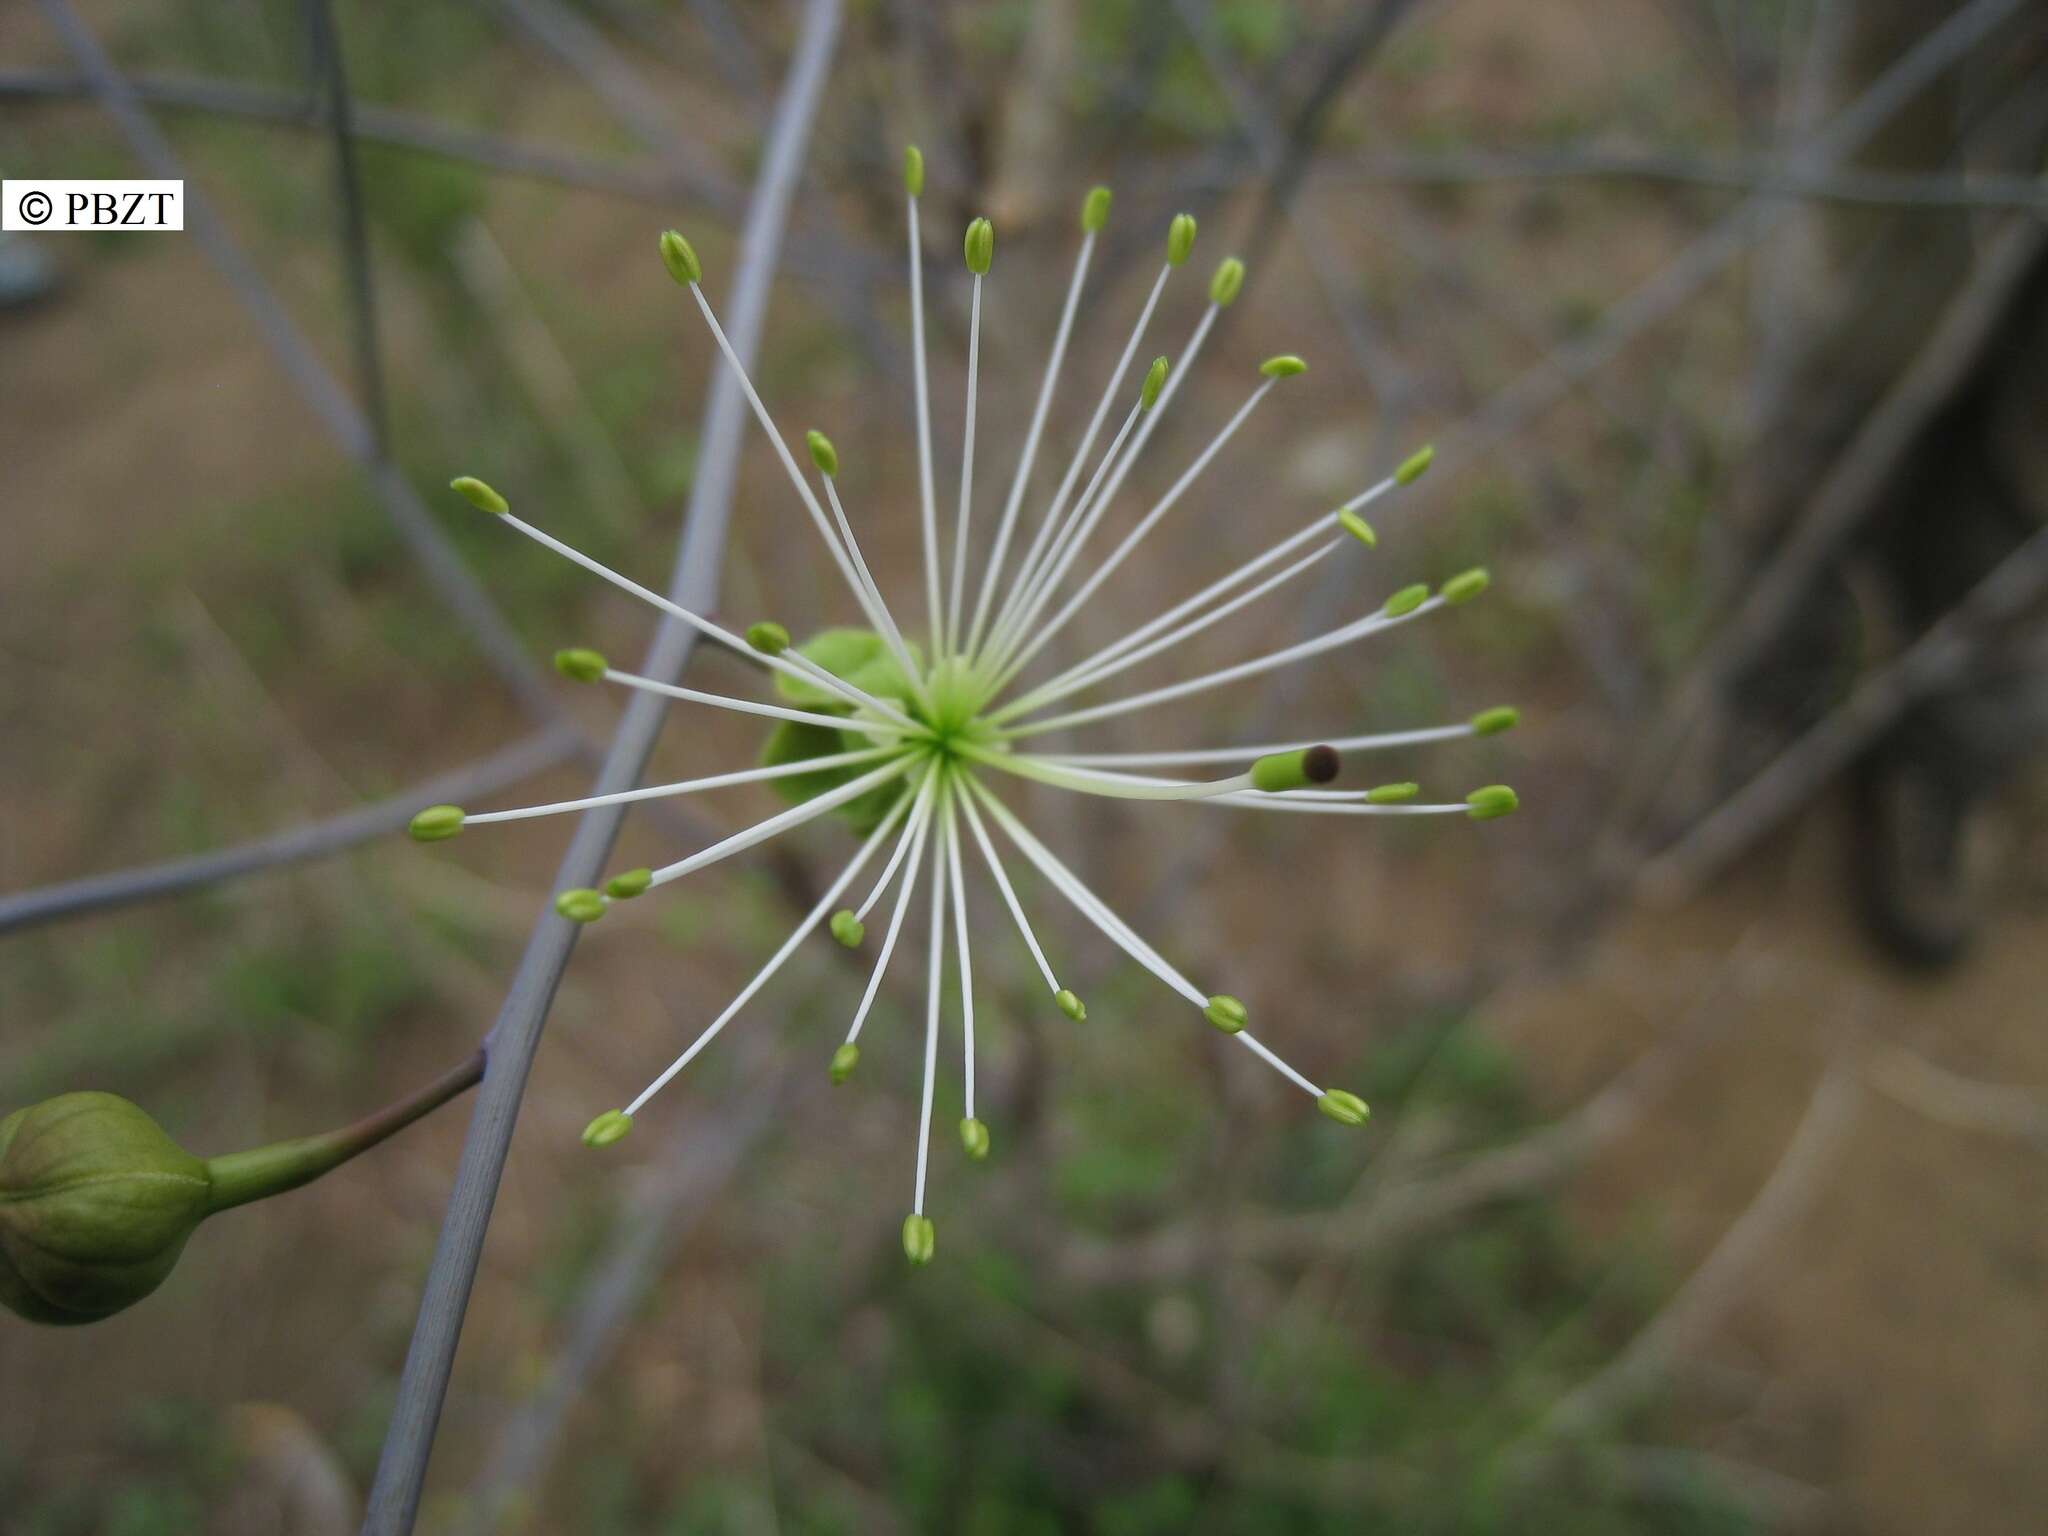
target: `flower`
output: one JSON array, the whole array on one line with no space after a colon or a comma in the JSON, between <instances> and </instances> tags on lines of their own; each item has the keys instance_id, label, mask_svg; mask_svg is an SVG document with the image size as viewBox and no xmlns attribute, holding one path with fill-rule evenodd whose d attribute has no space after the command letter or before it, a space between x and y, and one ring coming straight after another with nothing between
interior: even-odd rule
<instances>
[{"instance_id":1,"label":"flower","mask_svg":"<svg viewBox=\"0 0 2048 1536\"><path fill-rule=\"evenodd\" d=\"M1360 510L1416 481L1433 461L1426 446L1388 476L1084 659L1028 685L1026 671L1185 496L1263 401L1308 366L1291 353L1268 358L1244 402L1180 477L1104 557L1082 564L1094 536L1245 276L1236 257L1222 262L1177 366L1158 356L1130 394L1126 382L1163 294L1195 243L1195 219L1173 219L1164 262L1070 462L1012 568L1010 557L1094 246L1109 214L1109 191L1096 187L1083 202L1079 251L1017 467L969 602L982 290L994 267L995 231L986 218L968 225L962 251L972 279L960 485L947 557L941 547L923 321L920 155L912 148L905 169L923 563L923 624L913 639L875 581L837 487L841 456L822 432L807 434L815 490L736 357L703 290L704 268L686 238L670 230L658 242L665 267L690 294L781 462L800 505L866 621L863 628L828 628L797 645L783 624L761 621L739 635L608 568L515 515L504 496L466 475L452 487L482 511L772 672L776 703L719 695L626 673L586 648L559 652L556 667L573 681L613 683L774 722L757 767L549 805L476 813L435 805L413 820L415 838L438 842L474 826L765 781L782 791L789 807L682 860L557 895L557 912L578 923L829 813L859 833L860 848L751 982L629 1104L596 1117L584 1134L593 1147L614 1143L821 925L848 948L866 944L869 918L895 889L866 988L829 1069L843 1083L860 1061L859 1038L927 870L930 890L922 1101L914 1194L902 1231L906 1256L923 1265L935 1250L925 1199L946 948L955 950L964 1079L961 1143L971 1159L987 1156L991 1131L975 1114L975 1014L967 872L976 861L986 872L1057 1008L1077 1023L1088 1016L1081 999L1061 982L1011 880L1004 857L1021 857L1115 946L1342 1124L1363 1124L1368 1107L1355 1095L1313 1083L1252 1032L1246 1003L1201 987L1121 918L1031 831L996 786L1014 778L1086 795L1311 815L1500 817L1517 808L1513 790L1493 784L1451 803L1418 803L1415 783L1329 789L1346 753L1496 734L1516 724L1515 710L1492 708L1459 725L1330 739L1115 754L1036 750L1039 737L1143 711L1308 660L1475 598L1488 583L1483 569L1401 589L1339 628L1258 657L1146 691L1077 704L1132 666L1168 653L1325 561L1378 543ZM1205 781L1149 771L1207 765L1227 772ZM1121 398L1126 408L1105 449L1094 451ZM877 857L883 863L856 904L849 895Z\"/></svg>"}]
</instances>

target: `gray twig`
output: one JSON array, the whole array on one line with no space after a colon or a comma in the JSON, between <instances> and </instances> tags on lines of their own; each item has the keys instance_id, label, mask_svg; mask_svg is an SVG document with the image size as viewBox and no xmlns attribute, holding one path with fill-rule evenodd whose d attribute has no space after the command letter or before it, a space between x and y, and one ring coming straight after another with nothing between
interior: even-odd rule
<instances>
[{"instance_id":1,"label":"gray twig","mask_svg":"<svg viewBox=\"0 0 2048 1536\"><path fill-rule=\"evenodd\" d=\"M489 1067L475 1104L440 1237L430 1269L366 1515L364 1536L403 1536L413 1527L463 1320L527 1078L552 998L579 929L546 906L540 914L489 1039ZM783 231L840 24L840 0L808 0L795 54L778 104L744 230L727 325L733 348L744 362L756 354ZM734 373L717 368L701 433L703 451L670 589L675 601L696 611L715 607L746 409ZM627 707L594 788L598 794L623 790L637 781L667 712L659 696L642 693ZM621 819L620 807L585 814L561 863L556 888L589 885L598 878ZM640 671L659 680L678 677L694 648L695 630L666 619L658 630Z\"/></svg>"}]
</instances>

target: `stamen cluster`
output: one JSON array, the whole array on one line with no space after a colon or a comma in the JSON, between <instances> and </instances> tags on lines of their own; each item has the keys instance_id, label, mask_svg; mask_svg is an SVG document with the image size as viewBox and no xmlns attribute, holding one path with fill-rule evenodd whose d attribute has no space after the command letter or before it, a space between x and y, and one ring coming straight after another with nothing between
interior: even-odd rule
<instances>
[{"instance_id":1,"label":"stamen cluster","mask_svg":"<svg viewBox=\"0 0 2048 1536\"><path fill-rule=\"evenodd\" d=\"M1125 385L1168 283L1193 252L1196 221L1184 213L1170 223L1164 261L1066 468L1012 567L1009 561L1096 241L1110 214L1110 191L1095 187L1082 203L1081 242L1022 449L969 603L982 294L994 264L994 227L983 217L968 225L962 251L972 284L958 499L944 550L935 484L923 310L922 157L912 147L904 161L923 557L924 622L913 640L871 573L838 490L840 454L822 432L807 434L815 490L740 364L703 290L703 267L687 239L671 230L658 241L665 268L690 294L783 466L797 499L864 619L863 627L826 629L799 646L783 623L762 620L737 634L613 570L518 517L497 490L469 476L452 488L501 522L770 671L775 702L712 693L623 672L589 648L559 651L557 670L578 683L606 682L771 722L760 764L746 769L567 802L477 813L446 805L421 810L410 830L421 842L448 839L467 827L765 782L792 803L774 815L665 867L628 869L597 888L559 892L557 912L578 923L816 819L835 814L859 833L859 848L777 951L725 1009L626 1106L595 1117L583 1135L593 1147L618 1141L648 1105L727 1025L820 925L849 949L866 945L868 918L894 893L868 981L828 1070L843 1083L860 1061L859 1041L922 881L929 880L925 1036L916 1177L902 1242L914 1264L931 1259L935 1231L924 1211L947 949L954 951L963 1076L962 1148L975 1161L988 1155L990 1130L976 1115L969 864L984 868L1057 1009L1077 1024L1088 1018L1083 1001L1059 980L1004 861L1020 857L1111 943L1342 1124L1363 1124L1368 1108L1355 1094L1316 1085L1253 1034L1245 1002L1197 985L1121 918L1033 833L996 786L1013 778L1085 795L1313 815L1502 817L1518 806L1512 789L1491 784L1450 803L1420 803L1414 782L1334 789L1343 755L1500 733L1517 723L1513 709L1492 708L1459 725L1318 740L1106 754L1032 750L1033 739L1131 715L1309 660L1477 597L1488 584L1485 570L1403 587L1340 627L1272 652L1149 690L1078 703L1126 670L1174 650L1331 558L1373 549L1378 537L1360 511L1419 479L1433 459L1424 447L1389 475L1080 661L1028 685L1024 674L1178 504L1265 399L1307 365L1291 353L1268 358L1244 402L1163 495L1091 566L1082 559L1245 275L1239 259L1222 261L1177 367L1156 356L1131 395ZM1134 771L1204 767L1224 772L1209 780ZM1094 452L1121 399L1129 402L1105 449ZM851 895L878 857L882 866L856 901Z\"/></svg>"}]
</instances>

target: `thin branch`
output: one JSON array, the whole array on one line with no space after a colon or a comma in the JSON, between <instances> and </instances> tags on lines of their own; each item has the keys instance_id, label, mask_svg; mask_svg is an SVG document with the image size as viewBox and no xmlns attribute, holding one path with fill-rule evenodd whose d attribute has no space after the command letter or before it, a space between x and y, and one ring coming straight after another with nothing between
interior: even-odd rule
<instances>
[{"instance_id":1,"label":"thin branch","mask_svg":"<svg viewBox=\"0 0 2048 1536\"><path fill-rule=\"evenodd\" d=\"M2048 1152L2048 1094L2021 1086L1983 1082L1948 1071L1901 1047L1888 1047L1874 1052L1865 1069L1865 1080L1872 1089L1932 1121L1955 1129L2025 1141Z\"/></svg>"},{"instance_id":2,"label":"thin branch","mask_svg":"<svg viewBox=\"0 0 2048 1536\"><path fill-rule=\"evenodd\" d=\"M464 1316L528 1074L550 1004L579 929L554 913L551 903L540 914L489 1040L490 1066L475 1105L397 1394L365 1521L364 1536L404 1536L413 1528ZM808 0L796 49L774 117L742 239L727 330L735 353L744 364L756 356L776 260L840 24L840 0ZM745 408L735 371L717 367L700 437L703 447L671 588L677 603L697 611L714 608L739 460ZM593 790L605 794L631 787L638 779L667 712L660 695L637 693L625 713ZM601 871L622 817L620 807L585 814L562 861L555 888L592 884ZM658 680L678 677L694 649L695 630L665 619L639 671Z\"/></svg>"},{"instance_id":3,"label":"thin branch","mask_svg":"<svg viewBox=\"0 0 2048 1536\"><path fill-rule=\"evenodd\" d=\"M326 857L401 830L423 805L465 801L488 795L553 767L576 753L583 741L580 732L562 726L531 735L487 757L368 804L265 837L204 854L97 875L0 897L0 935L46 923L170 896L195 888Z\"/></svg>"}]
</instances>

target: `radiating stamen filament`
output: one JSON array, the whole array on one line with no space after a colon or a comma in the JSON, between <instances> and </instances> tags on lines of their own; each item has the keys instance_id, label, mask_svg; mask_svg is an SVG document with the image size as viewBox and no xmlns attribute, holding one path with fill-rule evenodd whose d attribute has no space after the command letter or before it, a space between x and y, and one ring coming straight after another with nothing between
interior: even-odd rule
<instances>
[{"instance_id":1,"label":"radiating stamen filament","mask_svg":"<svg viewBox=\"0 0 2048 1536\"><path fill-rule=\"evenodd\" d=\"M910 819L895 849L868 895L855 911L855 920L864 920L886 890L909 852L914 866L914 853L910 852L914 836L928 817L937 782L938 760L934 757L927 760L924 772L920 775Z\"/></svg>"},{"instance_id":2,"label":"radiating stamen filament","mask_svg":"<svg viewBox=\"0 0 2048 1536\"><path fill-rule=\"evenodd\" d=\"M608 668L600 675L605 681L683 701L749 715L860 733L899 742L908 735L928 736L926 727L901 725L859 716L840 716L715 694Z\"/></svg>"},{"instance_id":3,"label":"radiating stamen filament","mask_svg":"<svg viewBox=\"0 0 2048 1536\"><path fill-rule=\"evenodd\" d=\"M922 705L929 709L930 701L924 678L910 652L898 625L868 566L837 493L833 476L821 475L833 514L869 600L867 609L870 619L889 647L900 670Z\"/></svg>"},{"instance_id":4,"label":"radiating stamen filament","mask_svg":"<svg viewBox=\"0 0 2048 1536\"><path fill-rule=\"evenodd\" d=\"M855 1043L874 1002L896 945L918 881L922 855L929 829L936 817L932 800L923 794L914 813L914 822L907 830L909 854L902 883L878 957L848 1031L845 1043ZM935 776L926 787L931 788L936 782Z\"/></svg>"},{"instance_id":5,"label":"radiating stamen filament","mask_svg":"<svg viewBox=\"0 0 2048 1536\"><path fill-rule=\"evenodd\" d=\"M943 951L946 890L946 869L941 848L934 842L932 864L933 892L928 967L927 1013L919 1139L912 1213L922 1216L924 1208L935 1078Z\"/></svg>"},{"instance_id":6,"label":"radiating stamen filament","mask_svg":"<svg viewBox=\"0 0 2048 1536\"><path fill-rule=\"evenodd\" d=\"M963 1019L963 1116L970 1120L975 1119L975 1072L974 1061L975 1021L968 917L961 860L956 800L961 797L953 790L952 775L949 780L944 799L946 853L955 919L955 941L958 954L959 986Z\"/></svg>"},{"instance_id":7,"label":"radiating stamen filament","mask_svg":"<svg viewBox=\"0 0 2048 1536\"><path fill-rule=\"evenodd\" d=\"M963 794L958 797L968 823L993 878L1021 934L1051 993L1057 998L1062 988L1045 955L984 826L973 794Z\"/></svg>"},{"instance_id":8,"label":"radiating stamen filament","mask_svg":"<svg viewBox=\"0 0 2048 1536\"><path fill-rule=\"evenodd\" d=\"M792 762L565 801L498 811L465 814L464 826L513 821L688 794L761 781L766 781L875 761L900 755L902 748L892 745L862 749Z\"/></svg>"},{"instance_id":9,"label":"radiating stamen filament","mask_svg":"<svg viewBox=\"0 0 2048 1536\"><path fill-rule=\"evenodd\" d=\"M1267 755L1300 750L1320 742L1342 752L1382 750L1467 738L1477 734L1472 724L1467 724L1343 737L1324 737L1258 745L1143 752L1050 755L1044 760L1076 766L1120 767L1170 766L1180 764L1248 762Z\"/></svg>"},{"instance_id":10,"label":"radiating stamen filament","mask_svg":"<svg viewBox=\"0 0 2048 1536\"><path fill-rule=\"evenodd\" d=\"M636 1113L695 1058L784 963L802 941L834 907L845 888L853 881L906 809L907 798L892 807L862 845L861 849L771 958L710 1026L624 1109L628 1117Z\"/></svg>"},{"instance_id":11,"label":"radiating stamen filament","mask_svg":"<svg viewBox=\"0 0 2048 1536\"><path fill-rule=\"evenodd\" d=\"M1133 776L1111 774L1089 769L1066 767L1031 754L1006 753L963 743L958 749L962 755L992 768L1077 793L1113 798L1152 800L1183 800L1225 796L1255 789L1249 772L1209 783L1191 783L1163 780L1141 780Z\"/></svg>"},{"instance_id":12,"label":"radiating stamen filament","mask_svg":"<svg viewBox=\"0 0 2048 1536\"><path fill-rule=\"evenodd\" d=\"M907 772L915 761L905 755L851 781L778 814L693 855L652 872L651 885L661 885L722 860L847 803Z\"/></svg>"},{"instance_id":13,"label":"radiating stamen filament","mask_svg":"<svg viewBox=\"0 0 2048 1536\"><path fill-rule=\"evenodd\" d=\"M965 574L969 555L969 533L975 441L978 406L978 369L983 275L975 273L972 284L967 381L960 484L953 553L953 565L947 623L947 654L959 651Z\"/></svg>"},{"instance_id":14,"label":"radiating stamen filament","mask_svg":"<svg viewBox=\"0 0 2048 1536\"><path fill-rule=\"evenodd\" d=\"M907 212L914 364L913 372L917 427L923 544L930 631L930 653L935 663L942 656L942 624L935 499L921 259L921 236L918 198L914 193L907 196Z\"/></svg>"}]
</instances>

